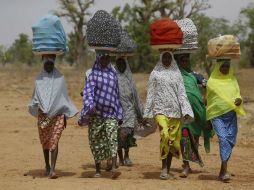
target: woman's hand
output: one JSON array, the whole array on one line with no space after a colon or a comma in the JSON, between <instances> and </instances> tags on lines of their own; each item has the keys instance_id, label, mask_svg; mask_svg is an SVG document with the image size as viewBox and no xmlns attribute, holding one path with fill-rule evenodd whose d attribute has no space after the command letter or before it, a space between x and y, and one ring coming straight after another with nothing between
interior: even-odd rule
<instances>
[{"instance_id":1,"label":"woman's hand","mask_svg":"<svg viewBox=\"0 0 254 190\"><path fill-rule=\"evenodd\" d=\"M119 126L123 124L123 120L119 120L118 123Z\"/></svg>"},{"instance_id":2,"label":"woman's hand","mask_svg":"<svg viewBox=\"0 0 254 190\"><path fill-rule=\"evenodd\" d=\"M236 98L234 103L236 106L240 106L242 102L242 99L240 98Z\"/></svg>"},{"instance_id":3,"label":"woman's hand","mask_svg":"<svg viewBox=\"0 0 254 190\"><path fill-rule=\"evenodd\" d=\"M186 114L183 119L185 120L183 121L190 121L192 119L190 115Z\"/></svg>"},{"instance_id":4,"label":"woman's hand","mask_svg":"<svg viewBox=\"0 0 254 190\"><path fill-rule=\"evenodd\" d=\"M183 118L185 120L190 120L191 119L191 115L190 117L187 113Z\"/></svg>"},{"instance_id":5,"label":"woman's hand","mask_svg":"<svg viewBox=\"0 0 254 190\"><path fill-rule=\"evenodd\" d=\"M148 118L143 118L142 122L143 126L147 126L145 125L149 123L148 121Z\"/></svg>"},{"instance_id":6,"label":"woman's hand","mask_svg":"<svg viewBox=\"0 0 254 190\"><path fill-rule=\"evenodd\" d=\"M74 124L81 127L83 126L81 119L80 119Z\"/></svg>"}]
</instances>

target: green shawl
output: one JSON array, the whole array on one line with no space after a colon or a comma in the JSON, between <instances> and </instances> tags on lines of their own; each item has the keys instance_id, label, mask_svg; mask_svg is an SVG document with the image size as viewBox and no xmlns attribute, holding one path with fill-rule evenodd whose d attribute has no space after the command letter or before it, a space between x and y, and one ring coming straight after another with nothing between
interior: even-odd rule
<instances>
[{"instance_id":1,"label":"green shawl","mask_svg":"<svg viewBox=\"0 0 254 190\"><path fill-rule=\"evenodd\" d=\"M210 152L210 139L212 136L212 131L207 128L206 117L206 110L199 88L197 84L197 81L195 77L192 73L190 68L189 72L183 69L180 69L184 82L184 84L187 96L193 110L195 119L192 123L186 124L183 125L183 128L188 128L193 136L201 136L201 134L204 138L204 145L206 152Z\"/></svg>"}]
</instances>

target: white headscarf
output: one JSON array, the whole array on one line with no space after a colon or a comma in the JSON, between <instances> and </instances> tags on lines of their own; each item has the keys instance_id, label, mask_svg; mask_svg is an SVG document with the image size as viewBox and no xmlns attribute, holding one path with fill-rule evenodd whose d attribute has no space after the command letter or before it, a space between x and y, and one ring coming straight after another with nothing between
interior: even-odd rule
<instances>
[{"instance_id":1,"label":"white headscarf","mask_svg":"<svg viewBox=\"0 0 254 190\"><path fill-rule=\"evenodd\" d=\"M62 114L63 114L68 118L75 116L78 112L77 108L75 107L69 98L65 82L64 77L55 67L51 73L47 73L47 72L43 70L37 77L36 81L35 82L35 86L31 101L28 107L29 109L29 113L37 118L38 114L38 109L41 109L43 113L47 114L48 118L52 118L57 115Z\"/></svg>"},{"instance_id":2,"label":"white headscarf","mask_svg":"<svg viewBox=\"0 0 254 190\"><path fill-rule=\"evenodd\" d=\"M194 119L194 115L186 94L182 77L179 69L174 59L172 52L168 51L163 51L160 56L160 60L159 61L153 70L150 76L148 84L148 90L145 110L144 113L144 118L153 118L157 114L162 114L168 117L175 118L181 118L186 115L188 115ZM172 57L171 64L167 67L162 64L162 58L165 53L170 53ZM184 122L189 122L188 120Z\"/></svg>"}]
</instances>

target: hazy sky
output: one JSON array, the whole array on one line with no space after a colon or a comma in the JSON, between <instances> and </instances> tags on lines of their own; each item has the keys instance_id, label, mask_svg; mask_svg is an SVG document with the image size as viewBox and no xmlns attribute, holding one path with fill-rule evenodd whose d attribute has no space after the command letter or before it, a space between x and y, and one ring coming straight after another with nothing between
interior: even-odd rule
<instances>
[{"instance_id":1,"label":"hazy sky","mask_svg":"<svg viewBox=\"0 0 254 190\"><path fill-rule=\"evenodd\" d=\"M0 44L9 45L16 39L19 33L24 33L28 34L31 38L32 34L31 27L39 18L48 12L53 10L57 10L58 8L57 0L0 0ZM231 21L237 20L239 13L242 8L247 7L250 2L254 2L254 0L210 0L210 4L212 5L212 8L206 11L206 15L214 17L223 17ZM113 7L117 6L121 6L127 3L133 4L136 0L95 0L95 4L91 11L93 14L96 10L103 9L109 11L111 11ZM64 27L67 33L71 30L71 26L64 21L63 22Z\"/></svg>"}]
</instances>

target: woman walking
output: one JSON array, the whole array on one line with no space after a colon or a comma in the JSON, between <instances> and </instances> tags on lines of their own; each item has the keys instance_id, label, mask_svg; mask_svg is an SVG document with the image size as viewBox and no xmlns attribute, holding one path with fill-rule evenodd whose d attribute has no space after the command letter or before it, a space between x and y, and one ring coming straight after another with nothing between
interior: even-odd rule
<instances>
[{"instance_id":1,"label":"woman walking","mask_svg":"<svg viewBox=\"0 0 254 190\"><path fill-rule=\"evenodd\" d=\"M230 176L227 172L227 165L230 157L232 153L232 150L236 142L237 132L238 131L237 124L237 114L241 115L245 115L243 107L243 103L238 83L234 75L233 67L229 59L219 59L216 64L208 81L207 88L207 120L210 120L219 140L219 144L221 161L221 167L219 175L219 180L226 181L230 180Z\"/></svg>"},{"instance_id":2,"label":"woman walking","mask_svg":"<svg viewBox=\"0 0 254 190\"><path fill-rule=\"evenodd\" d=\"M97 54L96 60L91 72L85 85L83 96L83 107L78 124L80 125L88 123L89 131L89 142L92 153L94 157L96 169L95 177L101 177L101 161L112 159L112 179L116 178L122 173L117 172L116 165L117 157L118 141L117 137L118 125L122 123L123 113L122 107L120 102L118 82L116 72L113 68L110 62L110 56L102 52L103 53Z\"/></svg>"},{"instance_id":3,"label":"woman walking","mask_svg":"<svg viewBox=\"0 0 254 190\"><path fill-rule=\"evenodd\" d=\"M152 72L149 79L148 86L148 91L145 109L144 114L144 118L155 118L160 130L160 158L162 161L162 170L160 175L160 179L169 179L169 172L173 156L179 159L180 157L181 123L181 121L186 122L190 122L194 117L193 112L189 103L185 90L182 77L174 59L173 54L169 51L163 51L160 56L160 60L155 67Z\"/></svg>"},{"instance_id":4,"label":"woman walking","mask_svg":"<svg viewBox=\"0 0 254 190\"><path fill-rule=\"evenodd\" d=\"M183 124L182 128L181 149L183 161L184 162L181 177L187 177L191 169L190 168L189 161L196 162L202 167L204 165L198 151L199 141L199 137L202 135L204 138L204 145L206 152L210 152L210 139L212 136L212 131L208 129L206 122L206 109L195 77L191 68L190 61L190 54L180 54L176 56L180 70L182 75L187 96L192 108L194 113L195 121L187 124Z\"/></svg>"},{"instance_id":5,"label":"woman walking","mask_svg":"<svg viewBox=\"0 0 254 190\"><path fill-rule=\"evenodd\" d=\"M58 177L55 172L55 168L58 154L58 145L62 132L66 126L66 119L75 116L78 112L76 108L69 99L65 82L64 77L54 66L56 55L52 54L46 54L42 56L44 68L38 76L35 82L35 86L31 102L29 105L29 112L34 116L38 118L38 127L39 135L43 150L45 162L45 175L52 179L54 179ZM49 151L51 154L51 164L50 166L49 159Z\"/></svg>"},{"instance_id":6,"label":"woman walking","mask_svg":"<svg viewBox=\"0 0 254 190\"><path fill-rule=\"evenodd\" d=\"M142 123L143 119L143 107L137 92L136 86L134 81L132 75L127 59L120 57L116 61L116 67L118 79L120 95L120 99L123 109L124 116L123 123L120 127L118 133L118 140L119 138L118 145L118 153L120 165L132 166L132 162L129 157L129 149L136 146L136 140L134 137L134 131L138 124ZM124 149L124 157L123 154L122 149Z\"/></svg>"}]
</instances>

